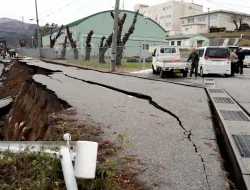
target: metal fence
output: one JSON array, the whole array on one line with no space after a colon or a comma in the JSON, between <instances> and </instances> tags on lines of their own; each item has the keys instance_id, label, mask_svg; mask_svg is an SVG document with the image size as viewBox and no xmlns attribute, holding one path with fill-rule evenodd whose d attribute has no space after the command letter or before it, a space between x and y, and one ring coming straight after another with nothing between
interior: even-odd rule
<instances>
[{"instance_id":1,"label":"metal fence","mask_svg":"<svg viewBox=\"0 0 250 190\"><path fill-rule=\"evenodd\" d=\"M97 48L78 48L74 49L70 48L63 49L45 48L41 50L41 56L46 59L50 59L61 62L66 63L70 63L82 65L86 66L99 68L110 69L111 63L111 48L107 47L101 47ZM117 55L116 59L120 68L125 68L138 69L147 67L151 67L152 60L151 53L148 49L142 51L140 46L127 47L119 46L117 48ZM18 52L30 57L38 57L38 49L31 49L21 48ZM143 63L145 58L145 64Z\"/></svg>"}]
</instances>

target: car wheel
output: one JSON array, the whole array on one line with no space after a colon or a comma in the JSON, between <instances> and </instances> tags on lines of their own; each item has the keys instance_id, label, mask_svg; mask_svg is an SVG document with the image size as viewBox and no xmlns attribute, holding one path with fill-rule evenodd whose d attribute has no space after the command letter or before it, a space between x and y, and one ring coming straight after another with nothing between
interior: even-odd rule
<instances>
[{"instance_id":1,"label":"car wheel","mask_svg":"<svg viewBox=\"0 0 250 190\"><path fill-rule=\"evenodd\" d=\"M165 71L161 70L160 72L160 76L161 78L165 78L166 74Z\"/></svg>"},{"instance_id":2,"label":"car wheel","mask_svg":"<svg viewBox=\"0 0 250 190\"><path fill-rule=\"evenodd\" d=\"M203 70L203 68L200 68L200 76L203 77L204 77Z\"/></svg>"},{"instance_id":3,"label":"car wheel","mask_svg":"<svg viewBox=\"0 0 250 190\"><path fill-rule=\"evenodd\" d=\"M157 71L155 70L153 64L152 66L153 74L157 74Z\"/></svg>"},{"instance_id":4,"label":"car wheel","mask_svg":"<svg viewBox=\"0 0 250 190\"><path fill-rule=\"evenodd\" d=\"M230 75L227 74L223 75L227 78L229 78Z\"/></svg>"},{"instance_id":5,"label":"car wheel","mask_svg":"<svg viewBox=\"0 0 250 190\"><path fill-rule=\"evenodd\" d=\"M189 73L184 71L183 73L183 77L187 77L188 74Z\"/></svg>"}]
</instances>

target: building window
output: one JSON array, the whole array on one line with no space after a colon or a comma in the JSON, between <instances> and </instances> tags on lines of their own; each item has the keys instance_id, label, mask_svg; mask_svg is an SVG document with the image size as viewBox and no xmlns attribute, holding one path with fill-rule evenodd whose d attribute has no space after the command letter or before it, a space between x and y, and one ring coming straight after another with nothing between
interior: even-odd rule
<instances>
[{"instance_id":1,"label":"building window","mask_svg":"<svg viewBox=\"0 0 250 190\"><path fill-rule=\"evenodd\" d=\"M189 29L190 28L185 28L185 31L188 31Z\"/></svg>"},{"instance_id":2,"label":"building window","mask_svg":"<svg viewBox=\"0 0 250 190\"><path fill-rule=\"evenodd\" d=\"M183 19L182 24L185 24L185 21Z\"/></svg>"},{"instance_id":3,"label":"building window","mask_svg":"<svg viewBox=\"0 0 250 190\"><path fill-rule=\"evenodd\" d=\"M165 11L165 8L163 8L163 11Z\"/></svg>"},{"instance_id":4,"label":"building window","mask_svg":"<svg viewBox=\"0 0 250 190\"><path fill-rule=\"evenodd\" d=\"M171 27L171 22L168 22L164 25L167 27Z\"/></svg>"},{"instance_id":5,"label":"building window","mask_svg":"<svg viewBox=\"0 0 250 190\"><path fill-rule=\"evenodd\" d=\"M171 18L171 15L166 15L166 18Z\"/></svg>"},{"instance_id":6,"label":"building window","mask_svg":"<svg viewBox=\"0 0 250 190\"><path fill-rule=\"evenodd\" d=\"M181 41L177 41L177 46L181 46Z\"/></svg>"},{"instance_id":7,"label":"building window","mask_svg":"<svg viewBox=\"0 0 250 190\"><path fill-rule=\"evenodd\" d=\"M194 22L194 18L188 18L188 23L193 23Z\"/></svg>"},{"instance_id":8,"label":"building window","mask_svg":"<svg viewBox=\"0 0 250 190\"><path fill-rule=\"evenodd\" d=\"M205 21L205 17L198 17L197 20L198 18L198 22L200 22Z\"/></svg>"},{"instance_id":9,"label":"building window","mask_svg":"<svg viewBox=\"0 0 250 190\"><path fill-rule=\"evenodd\" d=\"M210 20L213 20L217 19L217 14L211 14L210 16Z\"/></svg>"},{"instance_id":10,"label":"building window","mask_svg":"<svg viewBox=\"0 0 250 190\"><path fill-rule=\"evenodd\" d=\"M192 10L192 7L189 7L189 10Z\"/></svg>"},{"instance_id":11,"label":"building window","mask_svg":"<svg viewBox=\"0 0 250 190\"><path fill-rule=\"evenodd\" d=\"M174 46L175 45L175 41L171 41L171 46Z\"/></svg>"},{"instance_id":12,"label":"building window","mask_svg":"<svg viewBox=\"0 0 250 190\"><path fill-rule=\"evenodd\" d=\"M149 50L149 44L143 44L143 50Z\"/></svg>"}]
</instances>

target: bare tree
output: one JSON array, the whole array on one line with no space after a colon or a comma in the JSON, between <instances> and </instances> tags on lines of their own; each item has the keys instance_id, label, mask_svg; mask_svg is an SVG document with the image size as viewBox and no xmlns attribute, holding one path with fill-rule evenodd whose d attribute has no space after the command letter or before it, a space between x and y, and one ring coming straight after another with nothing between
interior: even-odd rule
<instances>
[{"instance_id":1,"label":"bare tree","mask_svg":"<svg viewBox=\"0 0 250 190\"><path fill-rule=\"evenodd\" d=\"M99 50L99 63L106 63L105 60L105 54L109 47L111 46L113 33L111 33L105 43L104 42L104 41L106 38L104 35L101 39Z\"/></svg>"},{"instance_id":2,"label":"bare tree","mask_svg":"<svg viewBox=\"0 0 250 190\"><path fill-rule=\"evenodd\" d=\"M18 39L20 47L26 47L27 42L27 38L26 40L25 37L20 38L22 39Z\"/></svg>"},{"instance_id":3,"label":"bare tree","mask_svg":"<svg viewBox=\"0 0 250 190\"><path fill-rule=\"evenodd\" d=\"M126 33L122 39L123 24L125 23L127 16L125 12L122 18L118 18L118 25L117 42L117 48L116 53L117 51L116 58L116 64L119 65L121 64L121 61L123 53L124 47L130 36L134 31L136 22L137 22L137 18L139 11L139 10L135 13L134 18L132 24L129 29ZM105 59L104 59L106 51L110 46L112 42L112 34L111 34L106 41L105 45L104 43L105 37L102 37L100 45L99 54L99 62L101 63L105 63ZM111 17L114 18L114 15L112 11L111 13Z\"/></svg>"},{"instance_id":4,"label":"bare tree","mask_svg":"<svg viewBox=\"0 0 250 190\"><path fill-rule=\"evenodd\" d=\"M126 32L122 40L121 45L120 43L117 49L116 60L116 65L120 65L121 63L121 61L123 53L124 47L128 40L131 35L131 33L132 35L135 29L135 25L137 21L137 18L139 11L138 9L134 16L132 23L128 31L129 32ZM119 38L118 40L120 40Z\"/></svg>"},{"instance_id":5,"label":"bare tree","mask_svg":"<svg viewBox=\"0 0 250 190\"><path fill-rule=\"evenodd\" d=\"M231 18L230 22L235 24L235 30L238 31L239 30L238 21L238 16L235 14L234 13L231 17Z\"/></svg>"},{"instance_id":6,"label":"bare tree","mask_svg":"<svg viewBox=\"0 0 250 190\"><path fill-rule=\"evenodd\" d=\"M245 19L243 15L232 14L230 22L233 23L234 23L235 27L236 32L237 31L241 31L242 30L242 26L244 23L244 19Z\"/></svg>"},{"instance_id":7,"label":"bare tree","mask_svg":"<svg viewBox=\"0 0 250 190\"><path fill-rule=\"evenodd\" d=\"M67 45L67 41L68 37L66 35L65 38L63 45L63 48L61 54L61 59L65 59L66 51Z\"/></svg>"},{"instance_id":8,"label":"bare tree","mask_svg":"<svg viewBox=\"0 0 250 190\"><path fill-rule=\"evenodd\" d=\"M85 60L90 60L91 50L92 50L91 41L92 36L94 32L92 29L88 34L86 41L86 53Z\"/></svg>"},{"instance_id":9,"label":"bare tree","mask_svg":"<svg viewBox=\"0 0 250 190\"><path fill-rule=\"evenodd\" d=\"M63 34L62 29L63 29L63 25L62 25L59 30L55 38L54 36L52 39L53 32L53 28L51 28L50 41L50 48L54 48L54 46L58 38Z\"/></svg>"},{"instance_id":10,"label":"bare tree","mask_svg":"<svg viewBox=\"0 0 250 190\"><path fill-rule=\"evenodd\" d=\"M71 45L72 50L73 48L74 55L74 59L78 59L78 50L76 49L77 47L77 45L75 41L74 41L72 36L73 32L70 32L68 25L66 28L67 30L67 35Z\"/></svg>"}]
</instances>

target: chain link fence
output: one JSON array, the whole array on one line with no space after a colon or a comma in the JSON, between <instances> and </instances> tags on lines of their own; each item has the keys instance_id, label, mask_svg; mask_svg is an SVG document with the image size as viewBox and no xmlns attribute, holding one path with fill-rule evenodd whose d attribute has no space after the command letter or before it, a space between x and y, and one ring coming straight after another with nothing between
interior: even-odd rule
<instances>
[{"instance_id":1,"label":"chain link fence","mask_svg":"<svg viewBox=\"0 0 250 190\"><path fill-rule=\"evenodd\" d=\"M84 47L86 48L78 48L74 49L70 48L63 49L45 48L41 50L41 54L42 58L55 61L66 64L74 64L87 67L98 69L110 70L111 66L111 55L112 55L110 47L106 47L90 48ZM129 71L147 69L151 68L152 62L152 55L154 48L145 47L137 46L117 46L116 58L117 68ZM31 49L21 48L18 52L30 57L38 57L38 49ZM181 52L181 58L186 60L190 53L189 50L184 48Z\"/></svg>"},{"instance_id":2,"label":"chain link fence","mask_svg":"<svg viewBox=\"0 0 250 190\"><path fill-rule=\"evenodd\" d=\"M46 48L41 50L41 54L42 58L50 60L57 61L63 63L70 63L89 67L110 70L111 66L111 55L112 55L110 47L101 47L97 48L78 48L74 49L70 48L62 49L58 49ZM142 69L151 68L152 60L152 53L147 49L141 51L142 47L136 46L130 47L118 46L117 49L116 56L117 68L131 70L135 70ZM31 49L21 48L18 52L30 57L38 57L38 49Z\"/></svg>"}]
</instances>

